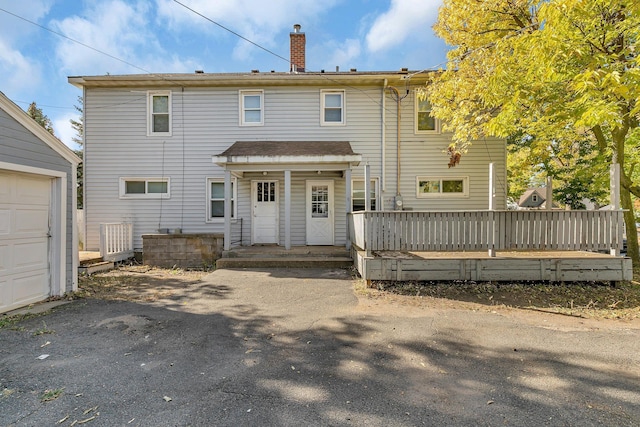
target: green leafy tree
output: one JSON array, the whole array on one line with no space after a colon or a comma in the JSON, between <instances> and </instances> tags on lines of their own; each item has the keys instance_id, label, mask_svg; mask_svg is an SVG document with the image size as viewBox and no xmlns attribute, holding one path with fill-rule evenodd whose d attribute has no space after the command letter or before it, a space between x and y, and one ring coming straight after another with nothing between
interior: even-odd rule
<instances>
[{"instance_id":1,"label":"green leafy tree","mask_svg":"<svg viewBox=\"0 0 640 427\"><path fill-rule=\"evenodd\" d=\"M576 172L570 173L571 167L562 169L571 188L588 179L587 169L596 165L604 172L608 163L619 163L621 168L621 199L627 230L635 230L633 197L640 197L640 177L636 165L639 159L640 69L638 38L640 34L640 2L632 0L444 0L434 30L453 48L448 54L448 69L435 75L424 91L433 106L432 114L443 121L445 129L453 132L453 141L449 149L453 166L464 154L473 140L486 136L507 137L524 134L531 138L527 148L535 159L546 156L555 162L577 156L573 162ZM628 253L635 263L639 263L637 234L628 233Z\"/></svg>"},{"instance_id":2,"label":"green leafy tree","mask_svg":"<svg viewBox=\"0 0 640 427\"><path fill-rule=\"evenodd\" d=\"M72 141L82 148L84 141L83 137L84 133L83 114L83 100L82 96L78 96L77 99L78 105L74 105L75 110L79 113L79 119L70 119L71 126L76 132L76 136L72 137Z\"/></svg>"},{"instance_id":3,"label":"green leafy tree","mask_svg":"<svg viewBox=\"0 0 640 427\"><path fill-rule=\"evenodd\" d=\"M38 108L36 102L32 102L29 106L27 110L27 114L31 117L46 130L51 134L55 136L55 134L51 120L44 114L41 108Z\"/></svg>"},{"instance_id":4,"label":"green leafy tree","mask_svg":"<svg viewBox=\"0 0 640 427\"><path fill-rule=\"evenodd\" d=\"M79 113L79 119L70 119L71 126L76 132L75 136L71 140L82 148L79 150L74 150L74 153L83 160L83 149L82 149L84 141L83 108L83 100L82 96L77 96L78 105L74 105L75 110ZM83 175L84 163L78 164L77 173L77 209L83 209Z\"/></svg>"}]
</instances>

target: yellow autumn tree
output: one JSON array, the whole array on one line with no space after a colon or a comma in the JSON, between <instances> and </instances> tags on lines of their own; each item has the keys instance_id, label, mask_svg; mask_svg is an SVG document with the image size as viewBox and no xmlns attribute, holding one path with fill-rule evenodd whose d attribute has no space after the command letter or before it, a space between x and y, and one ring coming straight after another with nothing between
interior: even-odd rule
<instances>
[{"instance_id":1,"label":"yellow autumn tree","mask_svg":"<svg viewBox=\"0 0 640 427\"><path fill-rule=\"evenodd\" d=\"M638 40L640 33L640 2L636 0L444 0L434 30L453 48L449 51L447 70L436 74L424 90L432 105L432 114L443 121L446 130L453 132L453 141L449 149L453 162L463 156L473 140L487 136L508 137L515 135L529 135L531 152L548 153L552 143L560 155L569 155L576 145L588 141L596 152L592 158L621 164L621 201L627 230L636 230L632 197L640 197L640 177L637 169L640 135L640 64ZM635 263L639 263L637 234L631 231L628 235L628 253Z\"/></svg>"}]
</instances>

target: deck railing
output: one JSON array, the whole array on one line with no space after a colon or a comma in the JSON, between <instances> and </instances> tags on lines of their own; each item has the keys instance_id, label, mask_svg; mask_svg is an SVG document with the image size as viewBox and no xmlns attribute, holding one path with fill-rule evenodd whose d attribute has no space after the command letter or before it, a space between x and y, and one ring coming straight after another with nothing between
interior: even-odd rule
<instances>
[{"instance_id":1,"label":"deck railing","mask_svg":"<svg viewBox=\"0 0 640 427\"><path fill-rule=\"evenodd\" d=\"M467 251L490 250L535 250L610 251L617 254L622 249L623 233L623 211L457 211L443 212L425 211L357 212L348 214L350 240L359 248L369 251L391 250L402 251Z\"/></svg>"},{"instance_id":2,"label":"deck railing","mask_svg":"<svg viewBox=\"0 0 640 427\"><path fill-rule=\"evenodd\" d=\"M100 253L102 258L106 261L121 261L130 258L134 256L133 241L133 227L131 223L104 223L100 225Z\"/></svg>"}]
</instances>

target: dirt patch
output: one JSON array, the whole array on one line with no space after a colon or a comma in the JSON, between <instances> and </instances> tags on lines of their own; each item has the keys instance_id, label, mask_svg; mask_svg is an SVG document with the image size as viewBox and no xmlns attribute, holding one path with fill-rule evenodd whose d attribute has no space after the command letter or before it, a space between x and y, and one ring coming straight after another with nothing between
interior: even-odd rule
<instances>
[{"instance_id":1,"label":"dirt patch","mask_svg":"<svg viewBox=\"0 0 640 427\"><path fill-rule=\"evenodd\" d=\"M107 272L79 277L79 290L73 294L73 298L93 298L107 300L123 300L135 302L151 302L170 297L191 285L199 283L203 277L209 273L208 271L198 270L168 269L158 268L142 265L122 265Z\"/></svg>"},{"instance_id":2,"label":"dirt patch","mask_svg":"<svg viewBox=\"0 0 640 427\"><path fill-rule=\"evenodd\" d=\"M373 282L373 288L359 287L360 293L372 299L402 300L406 304L424 304L433 306L437 302L444 303L447 307L468 308L479 305L489 308L503 307L533 310L596 319L624 319L628 320L640 318L640 285L636 282L623 282L613 286L605 283L585 282L566 284L532 283L507 283L465 282L385 282Z\"/></svg>"}]
</instances>

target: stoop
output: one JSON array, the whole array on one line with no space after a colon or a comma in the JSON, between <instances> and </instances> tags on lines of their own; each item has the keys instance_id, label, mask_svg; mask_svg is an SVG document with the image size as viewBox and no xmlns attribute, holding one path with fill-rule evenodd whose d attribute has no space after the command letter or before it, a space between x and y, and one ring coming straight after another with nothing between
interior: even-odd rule
<instances>
[{"instance_id":1,"label":"stoop","mask_svg":"<svg viewBox=\"0 0 640 427\"><path fill-rule=\"evenodd\" d=\"M216 261L216 268L221 269L246 268L349 268L354 264L349 252L342 246L297 246L287 250L280 246L273 245L271 246L253 246L233 248L222 253L222 257Z\"/></svg>"}]
</instances>

